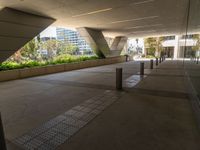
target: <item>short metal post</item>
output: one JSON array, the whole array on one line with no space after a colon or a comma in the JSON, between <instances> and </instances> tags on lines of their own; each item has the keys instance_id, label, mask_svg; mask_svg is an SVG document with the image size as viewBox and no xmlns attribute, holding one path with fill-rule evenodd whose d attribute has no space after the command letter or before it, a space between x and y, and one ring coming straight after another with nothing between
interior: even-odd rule
<instances>
[{"instance_id":1,"label":"short metal post","mask_svg":"<svg viewBox=\"0 0 200 150\"><path fill-rule=\"evenodd\" d=\"M116 68L116 89L118 90L122 90L122 68Z\"/></svg>"},{"instance_id":2,"label":"short metal post","mask_svg":"<svg viewBox=\"0 0 200 150\"><path fill-rule=\"evenodd\" d=\"M200 63L199 62L199 57L197 57L197 61L196 64Z\"/></svg>"},{"instance_id":3,"label":"short metal post","mask_svg":"<svg viewBox=\"0 0 200 150\"><path fill-rule=\"evenodd\" d=\"M162 62L162 58L160 56L159 61L160 64Z\"/></svg>"},{"instance_id":4,"label":"short metal post","mask_svg":"<svg viewBox=\"0 0 200 150\"><path fill-rule=\"evenodd\" d=\"M129 56L127 55L125 55L126 59L126 62L128 62L128 60Z\"/></svg>"},{"instance_id":5,"label":"short metal post","mask_svg":"<svg viewBox=\"0 0 200 150\"><path fill-rule=\"evenodd\" d=\"M153 60L150 60L150 69L153 69Z\"/></svg>"},{"instance_id":6,"label":"short metal post","mask_svg":"<svg viewBox=\"0 0 200 150\"><path fill-rule=\"evenodd\" d=\"M156 66L158 66L158 61L159 61L157 57L156 59Z\"/></svg>"},{"instance_id":7,"label":"short metal post","mask_svg":"<svg viewBox=\"0 0 200 150\"><path fill-rule=\"evenodd\" d=\"M4 134L3 125L1 117L1 113L0 115L0 150L6 150L7 148L6 147L6 143Z\"/></svg>"},{"instance_id":8,"label":"short metal post","mask_svg":"<svg viewBox=\"0 0 200 150\"><path fill-rule=\"evenodd\" d=\"M162 63L164 61L164 57L162 55L161 59Z\"/></svg>"},{"instance_id":9,"label":"short metal post","mask_svg":"<svg viewBox=\"0 0 200 150\"><path fill-rule=\"evenodd\" d=\"M141 62L140 65L140 75L144 75L144 62Z\"/></svg>"}]
</instances>

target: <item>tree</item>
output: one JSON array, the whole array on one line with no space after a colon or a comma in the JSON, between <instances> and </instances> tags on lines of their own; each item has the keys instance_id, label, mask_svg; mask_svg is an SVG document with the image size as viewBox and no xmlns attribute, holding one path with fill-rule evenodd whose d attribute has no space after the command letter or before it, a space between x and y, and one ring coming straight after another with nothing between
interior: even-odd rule
<instances>
[{"instance_id":1,"label":"tree","mask_svg":"<svg viewBox=\"0 0 200 150\"><path fill-rule=\"evenodd\" d=\"M29 59L36 60L37 58L37 49L39 48L39 44L37 40L35 38L33 39L29 42L23 47L19 50L21 54L21 56Z\"/></svg>"},{"instance_id":2,"label":"tree","mask_svg":"<svg viewBox=\"0 0 200 150\"><path fill-rule=\"evenodd\" d=\"M56 55L59 48L59 41L58 41L54 39L50 39L52 40L48 40L41 43L41 49L46 50L47 50L47 59L54 59L52 58Z\"/></svg>"},{"instance_id":3,"label":"tree","mask_svg":"<svg viewBox=\"0 0 200 150\"><path fill-rule=\"evenodd\" d=\"M162 43L164 40L164 38L162 37L157 37L156 40L156 50L155 55L156 57L160 57L162 54L162 50L163 46L162 48Z\"/></svg>"},{"instance_id":4,"label":"tree","mask_svg":"<svg viewBox=\"0 0 200 150\"><path fill-rule=\"evenodd\" d=\"M197 55L198 55L198 54L200 50L200 35L199 34L195 34L194 36L193 34L193 40L196 40L196 45L192 47L192 51L191 54L193 57Z\"/></svg>"},{"instance_id":5,"label":"tree","mask_svg":"<svg viewBox=\"0 0 200 150\"><path fill-rule=\"evenodd\" d=\"M145 46L148 52L146 53L149 55L155 56L158 57L161 55L162 49L162 43L164 39L163 37L149 37L151 38L147 38L144 40Z\"/></svg>"},{"instance_id":6,"label":"tree","mask_svg":"<svg viewBox=\"0 0 200 150\"><path fill-rule=\"evenodd\" d=\"M156 47L156 38L150 37L151 38L146 38L144 41L146 50L146 54L144 55L150 55L154 56L155 55Z\"/></svg>"},{"instance_id":7,"label":"tree","mask_svg":"<svg viewBox=\"0 0 200 150\"><path fill-rule=\"evenodd\" d=\"M18 50L18 51L14 53L11 57L9 57L7 61L10 61L20 63L22 60L22 56L20 52L20 50Z\"/></svg>"},{"instance_id":8,"label":"tree","mask_svg":"<svg viewBox=\"0 0 200 150\"><path fill-rule=\"evenodd\" d=\"M74 55L78 54L79 50L79 49L76 45L72 44L66 44L63 46L62 47L61 51L60 49L59 55L67 54Z\"/></svg>"}]
</instances>

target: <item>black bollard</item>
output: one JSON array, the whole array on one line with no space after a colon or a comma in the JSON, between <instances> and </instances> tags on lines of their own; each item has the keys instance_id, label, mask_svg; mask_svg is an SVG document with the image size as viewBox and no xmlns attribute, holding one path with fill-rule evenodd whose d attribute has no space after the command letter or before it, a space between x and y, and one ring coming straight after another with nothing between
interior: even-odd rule
<instances>
[{"instance_id":1,"label":"black bollard","mask_svg":"<svg viewBox=\"0 0 200 150\"><path fill-rule=\"evenodd\" d=\"M199 63L199 57L197 57L196 65L197 64Z\"/></svg>"},{"instance_id":2,"label":"black bollard","mask_svg":"<svg viewBox=\"0 0 200 150\"><path fill-rule=\"evenodd\" d=\"M126 59L126 62L128 62L129 55L125 55Z\"/></svg>"},{"instance_id":3,"label":"black bollard","mask_svg":"<svg viewBox=\"0 0 200 150\"><path fill-rule=\"evenodd\" d=\"M160 64L162 62L162 58L160 56L159 61Z\"/></svg>"},{"instance_id":4,"label":"black bollard","mask_svg":"<svg viewBox=\"0 0 200 150\"><path fill-rule=\"evenodd\" d=\"M156 59L156 66L158 66L158 61L159 61L157 57Z\"/></svg>"},{"instance_id":5,"label":"black bollard","mask_svg":"<svg viewBox=\"0 0 200 150\"><path fill-rule=\"evenodd\" d=\"M1 113L0 115L0 150L6 150L6 143L4 134L3 125L1 117Z\"/></svg>"},{"instance_id":6,"label":"black bollard","mask_svg":"<svg viewBox=\"0 0 200 150\"><path fill-rule=\"evenodd\" d=\"M116 89L118 90L122 90L122 68L116 68Z\"/></svg>"},{"instance_id":7,"label":"black bollard","mask_svg":"<svg viewBox=\"0 0 200 150\"><path fill-rule=\"evenodd\" d=\"M153 60L150 60L150 69L153 69Z\"/></svg>"},{"instance_id":8,"label":"black bollard","mask_svg":"<svg viewBox=\"0 0 200 150\"><path fill-rule=\"evenodd\" d=\"M144 75L144 62L141 62L140 65L140 75Z\"/></svg>"}]
</instances>

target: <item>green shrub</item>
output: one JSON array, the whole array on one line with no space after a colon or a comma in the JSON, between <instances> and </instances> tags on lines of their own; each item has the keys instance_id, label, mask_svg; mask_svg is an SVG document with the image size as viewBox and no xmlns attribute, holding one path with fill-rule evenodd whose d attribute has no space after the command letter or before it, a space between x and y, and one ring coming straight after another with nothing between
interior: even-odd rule
<instances>
[{"instance_id":1,"label":"green shrub","mask_svg":"<svg viewBox=\"0 0 200 150\"><path fill-rule=\"evenodd\" d=\"M4 63L0 64L0 70L10 70L15 69L30 68L39 66L43 66L52 65L68 63L79 62L89 60L99 59L98 58L97 56L79 56L65 55L61 55L59 56L58 56L54 58L52 59L54 60L48 61L32 61L34 60L25 61L21 63L14 62L10 61L2 62Z\"/></svg>"},{"instance_id":2,"label":"green shrub","mask_svg":"<svg viewBox=\"0 0 200 150\"><path fill-rule=\"evenodd\" d=\"M151 55L147 55L146 58L155 58L155 56Z\"/></svg>"}]
</instances>

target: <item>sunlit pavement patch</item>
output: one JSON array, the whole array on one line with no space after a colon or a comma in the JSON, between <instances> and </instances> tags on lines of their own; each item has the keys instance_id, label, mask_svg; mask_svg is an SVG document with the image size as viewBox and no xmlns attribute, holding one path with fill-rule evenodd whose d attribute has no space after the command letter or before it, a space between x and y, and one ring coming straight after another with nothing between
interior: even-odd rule
<instances>
[{"instance_id":1,"label":"sunlit pavement patch","mask_svg":"<svg viewBox=\"0 0 200 150\"><path fill-rule=\"evenodd\" d=\"M86 125L104 110L114 102L117 100L122 96L123 92L120 92L107 90L102 94L94 97L86 101L79 105L74 107L66 112L54 118L40 126L25 134L13 140L13 142L23 149L28 150L53 150L57 148L57 147L66 142L72 136L80 130L80 129Z\"/></svg>"},{"instance_id":2,"label":"sunlit pavement patch","mask_svg":"<svg viewBox=\"0 0 200 150\"><path fill-rule=\"evenodd\" d=\"M152 69L144 69L144 73L145 75L149 75L152 71ZM137 72L137 75L140 75L140 72Z\"/></svg>"},{"instance_id":3,"label":"sunlit pavement patch","mask_svg":"<svg viewBox=\"0 0 200 150\"><path fill-rule=\"evenodd\" d=\"M143 79L147 77L147 75L142 75L144 76L138 75L134 75L130 77L125 80L125 87L130 88L134 87Z\"/></svg>"}]
</instances>

